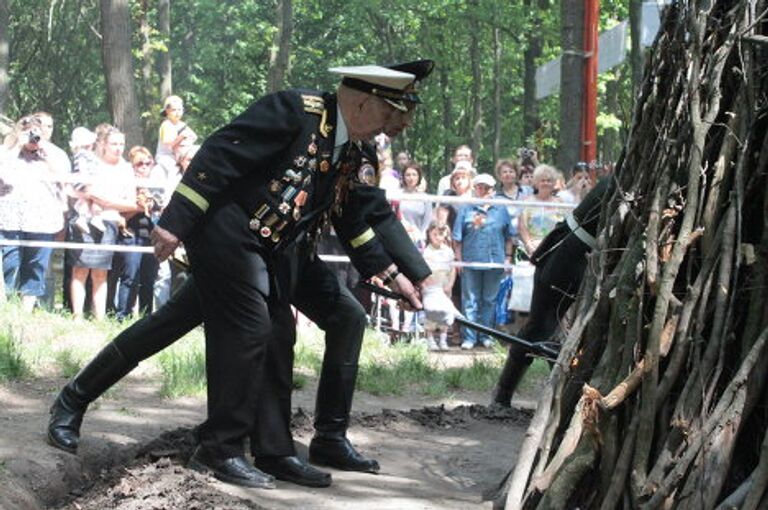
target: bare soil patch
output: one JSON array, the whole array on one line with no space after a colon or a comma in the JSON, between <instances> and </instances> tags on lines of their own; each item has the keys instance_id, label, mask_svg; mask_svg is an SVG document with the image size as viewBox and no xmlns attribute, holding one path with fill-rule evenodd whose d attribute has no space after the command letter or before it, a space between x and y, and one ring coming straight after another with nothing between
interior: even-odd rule
<instances>
[{"instance_id":1,"label":"bare soil patch","mask_svg":"<svg viewBox=\"0 0 768 510\"><path fill-rule=\"evenodd\" d=\"M378 475L332 471L335 483L328 489L310 489L279 481L277 490L244 489L227 485L183 467L194 445L193 428L204 418L205 403L203 398L161 399L157 394L158 382L131 376L95 404L86 416L80 453L74 456L48 446L44 438L48 407L64 379L32 379L0 386L0 509L17 510L60 508L69 510L112 509L148 510L155 509L272 509L295 508L339 509L355 508L398 509L406 508L441 509L490 508L492 504L481 502L482 493L495 485L513 464L532 412L529 400L510 410L485 408L488 395L465 393L439 400L413 396L381 397L358 393L349 437L361 450L379 460L383 471ZM306 456L306 447L311 437L315 384L296 392L293 426L299 454Z\"/></svg>"}]
</instances>

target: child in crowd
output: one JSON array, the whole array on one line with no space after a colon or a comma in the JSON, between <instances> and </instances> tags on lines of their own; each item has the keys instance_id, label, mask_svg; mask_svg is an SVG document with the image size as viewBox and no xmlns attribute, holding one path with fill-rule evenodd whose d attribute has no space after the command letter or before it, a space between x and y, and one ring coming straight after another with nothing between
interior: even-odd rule
<instances>
[{"instance_id":1,"label":"child in crowd","mask_svg":"<svg viewBox=\"0 0 768 510\"><path fill-rule=\"evenodd\" d=\"M454 250L449 246L450 232L448 226L432 221L427 230L428 245L423 249L423 256L432 271L432 275L428 279L425 286L435 293L435 288L444 293L448 302L456 276L456 269L450 264L455 260ZM427 336L429 350L448 350L447 337L449 326L445 324L433 322L428 319L425 322L425 332Z\"/></svg>"},{"instance_id":2,"label":"child in crowd","mask_svg":"<svg viewBox=\"0 0 768 510\"><path fill-rule=\"evenodd\" d=\"M162 114L165 118L160 126L155 161L164 167L168 175L174 172L176 168L175 152L180 145L194 143L197 138L196 134L186 123L181 120L184 112L183 100L178 96L173 95L167 97L164 103Z\"/></svg>"},{"instance_id":3,"label":"child in crowd","mask_svg":"<svg viewBox=\"0 0 768 510\"><path fill-rule=\"evenodd\" d=\"M84 178L84 182L73 183L73 188L76 192L84 193L89 185L89 178L93 177L95 169L98 165L98 158L93 150L97 135L85 127L76 127L72 132L69 144L73 157L72 172ZM73 224L84 233L89 233L92 226L103 233L106 227L101 216L102 208L88 198L77 198L72 207L76 214Z\"/></svg>"}]
</instances>

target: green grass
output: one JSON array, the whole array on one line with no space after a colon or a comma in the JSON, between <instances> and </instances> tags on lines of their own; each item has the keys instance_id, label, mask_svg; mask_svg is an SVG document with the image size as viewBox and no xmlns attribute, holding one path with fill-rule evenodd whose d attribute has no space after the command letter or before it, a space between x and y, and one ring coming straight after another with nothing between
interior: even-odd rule
<instances>
[{"instance_id":1,"label":"green grass","mask_svg":"<svg viewBox=\"0 0 768 510\"><path fill-rule=\"evenodd\" d=\"M108 320L97 322L76 322L67 314L37 310L30 314L24 311L18 299L12 299L0 305L0 365L0 377L9 378L17 378L28 374L36 376L56 376L71 377L109 340L126 325L113 320ZM25 366L24 370L18 370L17 366Z\"/></svg>"},{"instance_id":2,"label":"green grass","mask_svg":"<svg viewBox=\"0 0 768 510\"><path fill-rule=\"evenodd\" d=\"M65 350L61 350L55 353L56 362L62 377L70 378L77 374L85 361L72 349L67 349Z\"/></svg>"},{"instance_id":3,"label":"green grass","mask_svg":"<svg viewBox=\"0 0 768 510\"><path fill-rule=\"evenodd\" d=\"M66 314L37 311L31 315L23 312L19 303L14 301L0 305L0 380L17 379L27 375L71 377L127 324L108 319L100 322L75 322ZM502 349L475 359L468 366L448 366L443 362L451 357L429 355L423 346L400 343L390 346L387 335L367 329L362 348L357 388L375 395L424 395L440 398L462 391L489 391L495 383L506 355ZM197 329L141 366L136 372L160 374L162 396L205 395L205 351L202 328ZM295 353L294 389L307 388L311 380L319 377L325 345L322 331L315 327L302 325L299 330ZM538 384L549 371L545 362L535 361L522 386Z\"/></svg>"},{"instance_id":4,"label":"green grass","mask_svg":"<svg viewBox=\"0 0 768 510\"><path fill-rule=\"evenodd\" d=\"M156 359L161 371L162 380L161 395L169 397L176 397L186 395L204 395L206 390L205 350L201 331L196 334L192 334L156 355Z\"/></svg>"},{"instance_id":5,"label":"green grass","mask_svg":"<svg viewBox=\"0 0 768 510\"><path fill-rule=\"evenodd\" d=\"M14 333L12 328L8 327L0 331L0 380L12 380L19 379L25 376L29 371L26 361L23 358L19 342Z\"/></svg>"}]
</instances>

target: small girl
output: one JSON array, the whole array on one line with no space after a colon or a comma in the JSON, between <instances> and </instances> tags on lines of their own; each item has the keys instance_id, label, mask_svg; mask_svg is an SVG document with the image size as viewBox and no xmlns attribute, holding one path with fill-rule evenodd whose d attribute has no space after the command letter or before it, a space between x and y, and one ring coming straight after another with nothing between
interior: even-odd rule
<instances>
[{"instance_id":1,"label":"small girl","mask_svg":"<svg viewBox=\"0 0 768 510\"><path fill-rule=\"evenodd\" d=\"M156 163L163 166L168 176L176 171L176 167L175 152L182 143L191 144L195 142L197 138L196 134L186 123L181 120L184 112L183 100L178 96L173 95L166 98L164 104L162 114L165 118L161 124L159 131L158 142L155 159Z\"/></svg>"},{"instance_id":2,"label":"small girl","mask_svg":"<svg viewBox=\"0 0 768 510\"><path fill-rule=\"evenodd\" d=\"M433 292L437 289L445 294L448 301L456 276L456 269L451 264L455 258L454 251L449 245L450 232L448 226L432 221L427 230L428 245L423 249L423 257L433 272L425 283L425 292L429 289ZM426 320L424 324L429 350L448 350L447 337L449 325Z\"/></svg>"}]
</instances>

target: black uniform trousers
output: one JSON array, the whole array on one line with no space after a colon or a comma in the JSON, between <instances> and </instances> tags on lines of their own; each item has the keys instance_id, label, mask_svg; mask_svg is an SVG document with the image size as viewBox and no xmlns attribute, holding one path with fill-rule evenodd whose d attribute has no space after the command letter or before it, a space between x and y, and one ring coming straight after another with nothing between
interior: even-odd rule
<instances>
[{"instance_id":1,"label":"black uniform trousers","mask_svg":"<svg viewBox=\"0 0 768 510\"><path fill-rule=\"evenodd\" d=\"M325 353L318 387L315 414L315 428L317 433L344 433L347 428L356 378L358 360L366 323L365 311L346 286L341 285L334 271L324 262L315 256L302 255L290 301L297 309L320 327L325 333ZM269 345L262 384L259 390L259 402L254 430L250 440L253 455L259 457L296 455L290 429L292 380L293 369L293 346L295 342L295 326L290 308L281 304L273 315L273 339Z\"/></svg>"},{"instance_id":2,"label":"black uniform trousers","mask_svg":"<svg viewBox=\"0 0 768 510\"><path fill-rule=\"evenodd\" d=\"M519 331L517 335L531 343L551 341L557 332L562 319L574 300L574 296L581 284L585 270L588 247L564 225L557 225L561 232L549 234L557 237L550 240L555 248L538 262L536 266L529 320ZM524 372L533 360L524 348L515 344L511 344L497 387L498 394L511 397Z\"/></svg>"},{"instance_id":3,"label":"black uniform trousers","mask_svg":"<svg viewBox=\"0 0 768 510\"><path fill-rule=\"evenodd\" d=\"M292 300L298 309L317 324L326 332L326 349L317 397L316 414L316 427L319 432L345 432L347 425L354 387L360 348L366 321L364 310L345 287L340 285L333 271L322 260L305 258L299 266L297 284ZM270 456L293 455L295 451L290 430L293 351L295 340L295 322L289 306L274 300L271 305L272 334L268 341L265 366L256 393L261 396L255 412L254 425L250 440L252 452L255 456ZM113 342L129 362L137 364L172 344L202 322L203 313L194 278L189 277L162 308L136 322L117 336Z\"/></svg>"}]
</instances>

